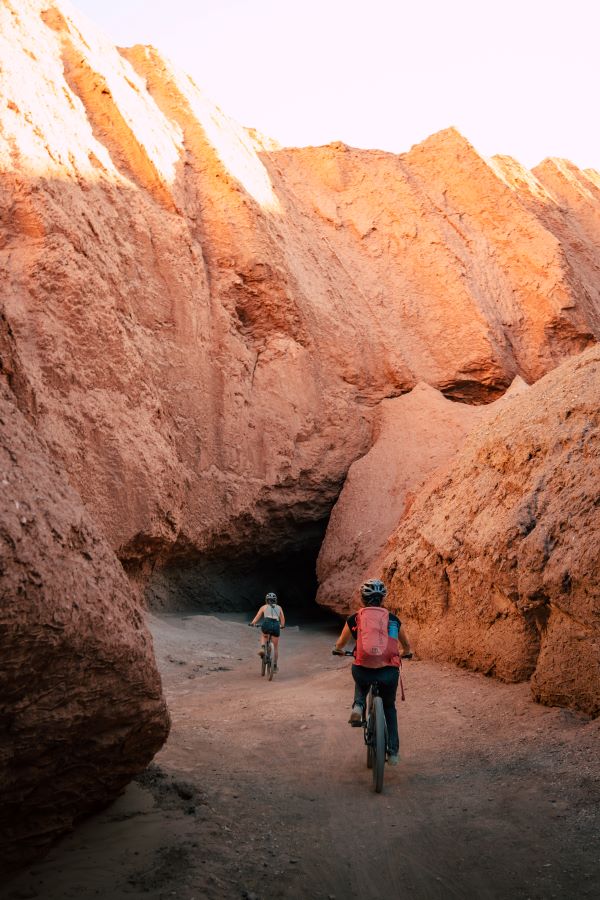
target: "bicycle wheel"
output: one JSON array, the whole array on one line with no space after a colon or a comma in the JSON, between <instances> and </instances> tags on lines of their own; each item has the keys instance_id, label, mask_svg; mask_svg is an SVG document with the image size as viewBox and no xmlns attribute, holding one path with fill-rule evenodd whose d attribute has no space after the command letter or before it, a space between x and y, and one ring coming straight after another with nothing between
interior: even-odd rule
<instances>
[{"instance_id":1,"label":"bicycle wheel","mask_svg":"<svg viewBox=\"0 0 600 900\"><path fill-rule=\"evenodd\" d=\"M366 717L365 732L365 742L367 746L367 769L373 769L374 753L373 745L374 741L374 725L372 700L373 700L371 693L367 696L365 716Z\"/></svg>"},{"instance_id":2,"label":"bicycle wheel","mask_svg":"<svg viewBox=\"0 0 600 900\"><path fill-rule=\"evenodd\" d=\"M274 672L274 660L273 655L270 655L269 662L269 670L268 679L270 682L273 678Z\"/></svg>"},{"instance_id":3,"label":"bicycle wheel","mask_svg":"<svg viewBox=\"0 0 600 900\"><path fill-rule=\"evenodd\" d=\"M373 712L374 719L373 738L373 784L375 792L380 793L383 787L386 747L385 724L385 719L382 698L377 696L374 701Z\"/></svg>"}]
</instances>

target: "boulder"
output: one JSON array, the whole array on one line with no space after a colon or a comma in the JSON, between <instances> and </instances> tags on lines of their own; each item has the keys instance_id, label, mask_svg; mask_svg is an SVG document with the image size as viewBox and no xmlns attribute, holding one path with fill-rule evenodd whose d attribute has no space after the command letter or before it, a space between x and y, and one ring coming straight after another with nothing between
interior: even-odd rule
<instances>
[{"instance_id":1,"label":"boulder","mask_svg":"<svg viewBox=\"0 0 600 900\"><path fill-rule=\"evenodd\" d=\"M167 738L169 720L154 659L152 641L137 600L116 557L91 520L60 466L53 462L31 426L3 388L0 399L0 869L15 865L39 854L84 815L112 801L131 778L146 766Z\"/></svg>"}]
</instances>

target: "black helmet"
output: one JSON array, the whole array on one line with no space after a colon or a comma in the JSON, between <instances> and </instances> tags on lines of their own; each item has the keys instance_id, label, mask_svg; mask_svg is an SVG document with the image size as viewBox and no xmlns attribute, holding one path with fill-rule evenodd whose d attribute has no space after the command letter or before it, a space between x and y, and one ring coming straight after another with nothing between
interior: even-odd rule
<instances>
[{"instance_id":1,"label":"black helmet","mask_svg":"<svg viewBox=\"0 0 600 900\"><path fill-rule=\"evenodd\" d=\"M277 596L274 592L270 592L266 594L265 600L271 604L275 604L277 601Z\"/></svg>"},{"instance_id":2,"label":"black helmet","mask_svg":"<svg viewBox=\"0 0 600 900\"><path fill-rule=\"evenodd\" d=\"M387 589L381 580L372 579L365 582L361 587L361 596L365 605L372 605L376 606L381 604L387 593Z\"/></svg>"}]
</instances>

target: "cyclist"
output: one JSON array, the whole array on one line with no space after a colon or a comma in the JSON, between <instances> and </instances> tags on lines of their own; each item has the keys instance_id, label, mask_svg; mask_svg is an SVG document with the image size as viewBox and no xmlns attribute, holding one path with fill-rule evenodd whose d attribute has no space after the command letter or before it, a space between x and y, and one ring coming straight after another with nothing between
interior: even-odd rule
<instances>
[{"instance_id":1,"label":"cyclist","mask_svg":"<svg viewBox=\"0 0 600 900\"><path fill-rule=\"evenodd\" d=\"M411 657L412 653L407 636L398 617L382 609L387 590L382 581L373 579L365 582L361 588L361 597L363 609L348 617L343 629L335 645L335 650L340 651L352 638L358 642L354 652L357 661L352 666L352 673L355 684L354 700L349 723L354 726L362 726L367 693L372 683L377 682L382 700L387 724L389 748L388 762L392 765L397 765L399 760L399 740L396 708L395 704L399 678L400 655ZM373 657L363 650L359 629L367 630L370 626L365 615L366 610L377 609L381 612L374 623L387 621L387 642L384 634L381 655Z\"/></svg>"},{"instance_id":2,"label":"cyclist","mask_svg":"<svg viewBox=\"0 0 600 900\"><path fill-rule=\"evenodd\" d=\"M265 601L250 624L255 626L262 617L261 630L261 644L259 652L259 656L264 656L264 645L267 640L267 636L271 635L274 651L273 661L274 665L274 671L278 672L278 648L280 631L281 627L285 627L285 618L282 608L277 602L277 596L273 591L266 594Z\"/></svg>"}]
</instances>

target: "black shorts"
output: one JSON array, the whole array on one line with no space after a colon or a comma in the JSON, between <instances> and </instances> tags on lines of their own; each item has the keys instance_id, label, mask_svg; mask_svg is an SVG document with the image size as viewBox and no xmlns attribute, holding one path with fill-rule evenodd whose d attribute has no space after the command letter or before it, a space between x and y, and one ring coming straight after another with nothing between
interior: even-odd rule
<instances>
[{"instance_id":1,"label":"black shorts","mask_svg":"<svg viewBox=\"0 0 600 900\"><path fill-rule=\"evenodd\" d=\"M271 618L264 618L261 624L261 629L263 634L269 634L274 637L280 637L280 623L278 620Z\"/></svg>"}]
</instances>

